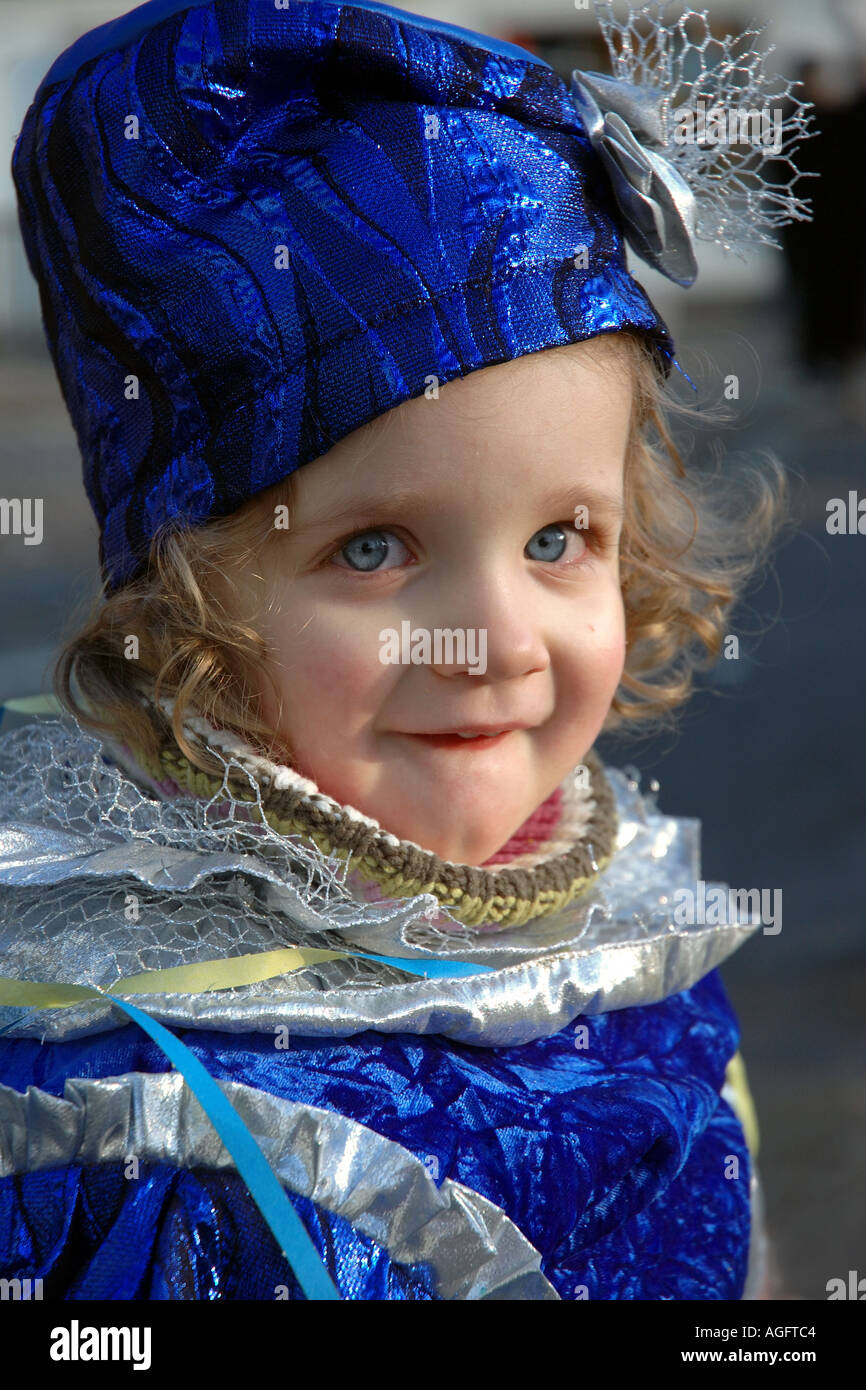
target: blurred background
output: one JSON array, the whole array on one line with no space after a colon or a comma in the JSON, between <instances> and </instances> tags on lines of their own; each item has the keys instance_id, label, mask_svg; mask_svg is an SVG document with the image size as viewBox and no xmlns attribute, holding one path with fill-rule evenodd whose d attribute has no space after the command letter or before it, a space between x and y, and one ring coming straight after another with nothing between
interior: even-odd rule
<instances>
[{"instance_id":1,"label":"blurred background","mask_svg":"<svg viewBox=\"0 0 866 1390\"><path fill-rule=\"evenodd\" d=\"M863 693L866 688L866 535L829 535L826 526L829 499L866 496L866 206L866 1L708 0L714 33L721 37L758 18L770 21L779 72L802 78L821 134L802 148L798 165L822 175L799 189L813 199L815 219L786 233L783 252L763 249L746 263L704 247L696 287L684 292L637 261L633 268L675 333L682 368L699 383L704 402L723 404L724 378L737 374L741 393L725 431L697 431L691 443L696 468L725 450L730 457L769 449L786 464L792 480L796 529L731 623L741 654L704 677L675 734L601 746L608 762L638 768L644 785L657 778L661 810L703 821L704 879L783 891L783 930L776 936L756 934L721 971L741 1021L742 1045L761 1126L761 1171L784 1298L825 1299L827 1280L866 1270L866 749ZM26 547L19 536L0 537L0 700L51 690L51 660L61 636L73 630L98 588L96 527L82 490L78 450L43 338L37 294L22 249L8 159L24 114L49 65L78 35L135 7L120 0L0 0L0 281L0 495L44 498L44 542ZM401 7L522 44L550 62L567 80L573 67L608 70L592 10L580 0L428 0Z\"/></svg>"}]
</instances>

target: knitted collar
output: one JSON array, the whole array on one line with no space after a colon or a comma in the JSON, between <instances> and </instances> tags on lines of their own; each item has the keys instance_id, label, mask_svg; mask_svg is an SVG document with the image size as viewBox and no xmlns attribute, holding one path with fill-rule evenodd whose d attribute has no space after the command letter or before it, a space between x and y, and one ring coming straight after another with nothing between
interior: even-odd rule
<instances>
[{"instance_id":1,"label":"knitted collar","mask_svg":"<svg viewBox=\"0 0 866 1390\"><path fill-rule=\"evenodd\" d=\"M265 759L236 733L217 729L200 717L189 717L183 726L190 743L217 755L227 766L224 774L206 772L189 761L168 732L154 758L126 748L118 759L132 775L142 774L159 796L170 797L189 793L209 800L228 789L232 800L261 804L261 815L278 834L302 837L324 853L348 861L346 883L349 891L366 899L395 899L431 893L454 918L465 925L488 930L503 929L556 913L589 887L612 857L617 827L615 799L599 757L593 750L497 853L479 867L447 861L411 841L398 838L352 806L338 803L291 767ZM161 702L170 719L171 703Z\"/></svg>"}]
</instances>

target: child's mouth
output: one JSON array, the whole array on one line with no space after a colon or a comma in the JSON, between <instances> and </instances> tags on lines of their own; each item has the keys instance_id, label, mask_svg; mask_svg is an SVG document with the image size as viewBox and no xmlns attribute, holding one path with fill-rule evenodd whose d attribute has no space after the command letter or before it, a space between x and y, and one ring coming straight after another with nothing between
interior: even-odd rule
<instances>
[{"instance_id":1,"label":"child's mouth","mask_svg":"<svg viewBox=\"0 0 866 1390\"><path fill-rule=\"evenodd\" d=\"M491 748L500 745L509 735L514 730L506 729L494 734L455 733L429 734L410 734L406 736L419 740L432 747L446 749L467 749L476 751L482 748Z\"/></svg>"}]
</instances>

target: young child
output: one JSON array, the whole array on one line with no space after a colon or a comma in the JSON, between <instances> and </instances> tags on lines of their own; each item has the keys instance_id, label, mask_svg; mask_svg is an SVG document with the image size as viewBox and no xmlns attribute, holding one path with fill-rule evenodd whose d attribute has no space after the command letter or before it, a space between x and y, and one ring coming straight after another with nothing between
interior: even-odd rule
<instances>
[{"instance_id":1,"label":"young child","mask_svg":"<svg viewBox=\"0 0 866 1390\"><path fill-rule=\"evenodd\" d=\"M667 817L593 750L600 732L666 714L687 699L694 664L717 655L731 609L773 538L782 510L780 477L756 472L745 495L686 473L665 424L673 342L625 261L624 241L682 284L693 278L696 234L735 244L805 210L790 188L743 182L740 200L708 174L711 150L670 137L686 19L665 30L656 4L621 24L600 10L616 76L576 73L570 87L526 50L377 4L287 0L153 1L76 42L49 70L28 112L12 159L23 235L101 533L104 596L60 656L56 685L73 718L29 723L1 739L0 1274L41 1282L43 1298L736 1299L759 1296L763 1257L754 1127L733 1014L715 968L758 927L756 921L678 922L673 903L700 875L696 822ZM710 66L702 48L699 96L766 98L760 64ZM727 152L736 179L755 151Z\"/></svg>"}]
</instances>

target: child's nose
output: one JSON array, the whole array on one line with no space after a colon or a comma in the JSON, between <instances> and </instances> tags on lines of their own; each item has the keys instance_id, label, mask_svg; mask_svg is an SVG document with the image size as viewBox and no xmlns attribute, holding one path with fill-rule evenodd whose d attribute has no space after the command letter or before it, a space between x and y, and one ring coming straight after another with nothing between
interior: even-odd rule
<instances>
[{"instance_id":1,"label":"child's nose","mask_svg":"<svg viewBox=\"0 0 866 1390\"><path fill-rule=\"evenodd\" d=\"M442 631L452 630L451 644L443 637L438 644L433 642L433 668L439 675L450 676L469 673L476 677L484 676L489 680L506 680L548 668L550 660L537 606L511 588L494 579L486 582L476 579L468 581L453 603L445 604L436 617Z\"/></svg>"}]
</instances>

